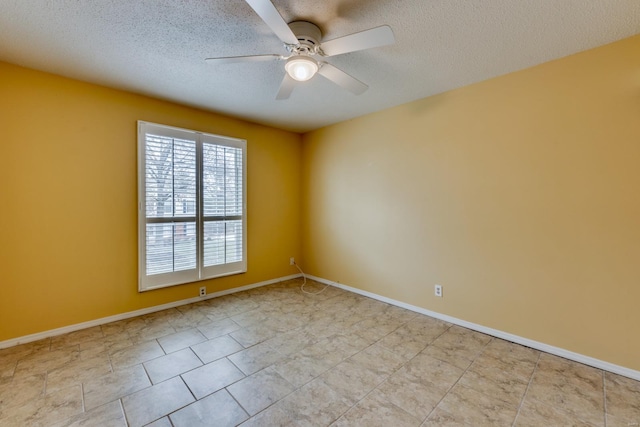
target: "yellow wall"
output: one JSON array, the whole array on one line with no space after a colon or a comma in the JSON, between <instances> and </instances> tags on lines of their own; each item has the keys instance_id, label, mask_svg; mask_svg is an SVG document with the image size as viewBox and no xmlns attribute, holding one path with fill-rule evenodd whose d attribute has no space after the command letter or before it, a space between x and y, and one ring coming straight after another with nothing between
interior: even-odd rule
<instances>
[{"instance_id":1,"label":"yellow wall","mask_svg":"<svg viewBox=\"0 0 640 427\"><path fill-rule=\"evenodd\" d=\"M204 285L213 292L297 273L288 263L290 255L301 259L300 174L301 148L299 135L249 123L165 102L0 63L0 286L0 341L125 312L197 296L198 287ZM137 184L136 171L137 119L239 138L247 139L248 272L244 274L142 293L137 293Z\"/></svg>"},{"instance_id":2,"label":"yellow wall","mask_svg":"<svg viewBox=\"0 0 640 427\"><path fill-rule=\"evenodd\" d=\"M422 307L634 369L640 370L640 341L634 338L640 323L640 165L640 36L601 48L312 132L302 137L298 135L148 98L0 63L0 273L0 341L195 296L201 284L213 292L297 273L286 262L294 255L309 273ZM240 275L143 293L137 293L136 190L136 120L143 120L246 139L248 143L248 273ZM433 297L433 284L443 284L445 298Z\"/></svg>"},{"instance_id":3,"label":"yellow wall","mask_svg":"<svg viewBox=\"0 0 640 427\"><path fill-rule=\"evenodd\" d=\"M640 229L640 36L556 61L315 131L303 137L303 242L304 268L311 274L445 314L631 368L640 371ZM436 282L444 286L444 298L435 298L432 291Z\"/></svg>"}]
</instances>

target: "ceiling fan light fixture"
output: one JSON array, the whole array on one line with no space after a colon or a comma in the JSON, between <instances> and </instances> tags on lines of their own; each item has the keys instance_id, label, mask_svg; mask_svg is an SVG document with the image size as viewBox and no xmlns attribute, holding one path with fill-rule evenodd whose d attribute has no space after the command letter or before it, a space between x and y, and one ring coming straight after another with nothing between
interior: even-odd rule
<instances>
[{"instance_id":1,"label":"ceiling fan light fixture","mask_svg":"<svg viewBox=\"0 0 640 427\"><path fill-rule=\"evenodd\" d=\"M312 78L317 72L319 68L318 64L312 57L301 55L297 55L289 58L285 65L285 69L291 78L298 81L306 81Z\"/></svg>"}]
</instances>

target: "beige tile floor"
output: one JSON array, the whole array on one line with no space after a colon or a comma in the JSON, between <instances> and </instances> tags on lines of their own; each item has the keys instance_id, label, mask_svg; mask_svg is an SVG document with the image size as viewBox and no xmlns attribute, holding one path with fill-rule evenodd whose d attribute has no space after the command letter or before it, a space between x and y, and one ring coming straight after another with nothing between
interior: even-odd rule
<instances>
[{"instance_id":1,"label":"beige tile floor","mask_svg":"<svg viewBox=\"0 0 640 427\"><path fill-rule=\"evenodd\" d=\"M0 351L0 426L189 426L395 426L640 426L640 386L639 382L472 331L332 287L317 296L301 294L298 279L83 330ZM308 290L322 285L310 283Z\"/></svg>"}]
</instances>

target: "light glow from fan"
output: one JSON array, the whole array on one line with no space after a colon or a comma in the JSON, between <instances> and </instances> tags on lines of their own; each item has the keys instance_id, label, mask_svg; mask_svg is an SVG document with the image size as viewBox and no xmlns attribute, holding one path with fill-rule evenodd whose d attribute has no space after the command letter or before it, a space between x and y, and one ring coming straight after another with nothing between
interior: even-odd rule
<instances>
[{"instance_id":1,"label":"light glow from fan","mask_svg":"<svg viewBox=\"0 0 640 427\"><path fill-rule=\"evenodd\" d=\"M301 55L293 56L288 59L285 65L285 69L290 77L298 81L306 81L310 79L315 75L319 68L317 62L313 59L307 56Z\"/></svg>"}]
</instances>

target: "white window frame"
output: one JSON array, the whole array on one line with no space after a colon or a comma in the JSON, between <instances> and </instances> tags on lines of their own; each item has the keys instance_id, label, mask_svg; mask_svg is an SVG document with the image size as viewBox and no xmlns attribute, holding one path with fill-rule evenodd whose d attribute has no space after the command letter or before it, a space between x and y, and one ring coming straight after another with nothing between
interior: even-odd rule
<instances>
[{"instance_id":1,"label":"white window frame","mask_svg":"<svg viewBox=\"0 0 640 427\"><path fill-rule=\"evenodd\" d=\"M199 281L219 277L243 273L247 272L247 220L246 216L247 182L246 140L238 139L142 121L138 121L138 288L139 292ZM156 135L179 139L194 140L196 144L196 210L195 214L196 230L196 268L194 269L147 275L147 263L146 232L147 224L154 221L146 217L146 136L150 133ZM204 143L228 147L240 148L242 152L242 257L241 261L204 267L204 222L206 218L203 215L203 173L202 148ZM172 224L176 222L165 221Z\"/></svg>"}]
</instances>

